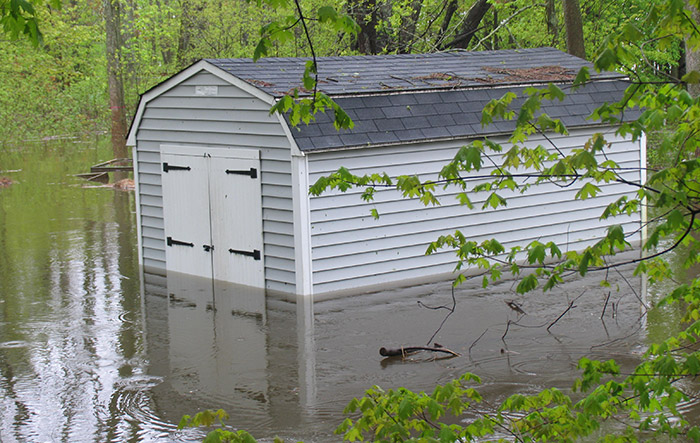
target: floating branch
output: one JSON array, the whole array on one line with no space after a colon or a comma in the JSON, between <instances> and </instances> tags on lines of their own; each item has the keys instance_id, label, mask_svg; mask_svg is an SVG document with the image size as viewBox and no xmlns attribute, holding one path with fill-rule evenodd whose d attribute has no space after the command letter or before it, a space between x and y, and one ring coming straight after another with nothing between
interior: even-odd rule
<instances>
[{"instance_id":1,"label":"floating branch","mask_svg":"<svg viewBox=\"0 0 700 443\"><path fill-rule=\"evenodd\" d=\"M430 347L424 346L410 346L412 347L390 348L381 347L379 351L380 355L387 357L392 357L399 356L404 357L411 354L421 351L440 352L452 355L453 356L460 356L460 354L441 346Z\"/></svg>"}]
</instances>

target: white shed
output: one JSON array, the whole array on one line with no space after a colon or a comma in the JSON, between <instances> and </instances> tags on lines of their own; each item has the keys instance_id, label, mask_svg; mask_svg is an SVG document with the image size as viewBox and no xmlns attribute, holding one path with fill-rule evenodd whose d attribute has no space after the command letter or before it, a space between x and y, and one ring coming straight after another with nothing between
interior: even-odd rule
<instances>
[{"instance_id":1,"label":"white shed","mask_svg":"<svg viewBox=\"0 0 700 443\"><path fill-rule=\"evenodd\" d=\"M282 116L269 113L270 105L299 85L306 59L289 58L201 60L143 94L127 142L134 147L140 264L151 273L180 272L286 293L306 295L365 289L383 283L434 280L452 273L457 259L451 250L425 256L427 243L458 228L478 240L496 237L508 247L537 239L556 242L574 250L601 236L609 222L598 220L605 205L632 191L618 182L605 185L601 196L583 202L573 200L578 189L541 186L526 195L513 195L505 209L470 212L448 196L439 207L426 207L416 201L403 199L394 190L378 191L373 203L362 202L357 191L310 197L307 189L318 177L344 166L358 174L373 171L434 177L460 146L484 135L505 143L514 123L499 121L482 128L480 112L486 103L510 90L517 92L527 86L554 82L564 89L585 61L550 48L538 49L405 55L329 57L319 59L319 87L339 104L356 123L353 130L336 132L329 116L319 115L316 122L295 128ZM611 143L607 156L626 168L625 179L636 182L644 180L645 145L614 135L615 129L585 119L601 103L617 101L628 84L619 74L596 74L592 83L544 107L549 116L563 120L571 134L552 138L559 148L565 150L582 146L593 132L603 132ZM624 219L626 232L640 227L640 215ZM534 136L528 143L535 146L549 142ZM382 216L375 220L369 213L374 207Z\"/></svg>"}]
</instances>

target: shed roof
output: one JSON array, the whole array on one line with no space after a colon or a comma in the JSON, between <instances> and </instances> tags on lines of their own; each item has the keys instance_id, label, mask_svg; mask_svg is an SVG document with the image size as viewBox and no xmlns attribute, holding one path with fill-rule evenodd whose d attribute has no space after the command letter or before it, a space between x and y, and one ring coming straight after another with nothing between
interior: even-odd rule
<instances>
[{"instance_id":1,"label":"shed roof","mask_svg":"<svg viewBox=\"0 0 700 443\"><path fill-rule=\"evenodd\" d=\"M555 82L565 91L581 67L592 65L586 61L551 48L473 52L460 51L446 53L364 56L322 57L318 59L319 73L319 89L332 97L345 110L355 123L353 130L335 130L332 115L318 113L311 123L292 128L291 134L299 150L308 152L468 138L510 133L514 127L513 121L496 121L486 127L481 126L481 110L490 100L501 97L506 91L520 92L529 85ZM141 119L148 102L201 70L215 72L270 104L300 85L307 58L265 58L255 62L251 59L205 59L189 67L143 94L129 132L128 144L134 146ZM596 123L585 120L600 104L619 100L628 84L623 75L609 72L597 73L591 68L591 83L568 94L565 100L543 103L543 110L569 127L591 126Z\"/></svg>"},{"instance_id":2,"label":"shed roof","mask_svg":"<svg viewBox=\"0 0 700 443\"><path fill-rule=\"evenodd\" d=\"M461 51L439 53L325 57L318 57L319 84L317 88L331 96L385 93L405 91L423 91L447 89L483 87L555 81L571 81L582 66L592 67L590 63L552 48L527 49L471 52ZM280 97L301 86L301 80L308 58L263 58L255 62L251 59L207 59L206 61L262 90L275 97ZM596 73L591 69L592 77L598 79L623 77L615 73Z\"/></svg>"},{"instance_id":3,"label":"shed roof","mask_svg":"<svg viewBox=\"0 0 700 443\"><path fill-rule=\"evenodd\" d=\"M568 128L592 125L586 118L601 104L618 100L628 85L621 74L609 72L597 73L589 62L552 48L471 52L464 51L427 54L327 57L318 58L319 89L333 98L348 114L355 124L352 130L336 130L331 115L318 114L310 125L301 124L291 131L300 151L316 151L451 139L458 139L508 133L515 128L513 121L496 121L484 128L481 124L481 111L490 100L500 98L506 91L521 92L529 85L551 82L571 85L580 67L589 66L593 82L568 94L565 100L543 103L543 110L553 118L559 118ZM265 58L254 62L250 59L212 59L206 61L274 97L280 97L299 87L307 58Z\"/></svg>"}]
</instances>

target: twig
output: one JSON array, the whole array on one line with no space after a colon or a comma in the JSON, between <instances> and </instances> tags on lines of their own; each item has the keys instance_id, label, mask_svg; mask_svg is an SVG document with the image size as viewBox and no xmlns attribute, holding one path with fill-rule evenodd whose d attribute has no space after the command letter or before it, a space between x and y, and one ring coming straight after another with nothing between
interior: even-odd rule
<instances>
[{"instance_id":1,"label":"twig","mask_svg":"<svg viewBox=\"0 0 700 443\"><path fill-rule=\"evenodd\" d=\"M521 8L510 16L500 22L498 26L494 29L487 35L475 44L470 50L474 50L481 45L503 27L507 28L507 24L518 15L526 10L536 6L545 6L542 4L532 4Z\"/></svg>"},{"instance_id":2,"label":"twig","mask_svg":"<svg viewBox=\"0 0 700 443\"><path fill-rule=\"evenodd\" d=\"M417 86L413 82L405 78L399 77L401 76L392 75L390 74L389 76L394 79L406 82L412 85L413 86Z\"/></svg>"},{"instance_id":3,"label":"twig","mask_svg":"<svg viewBox=\"0 0 700 443\"><path fill-rule=\"evenodd\" d=\"M427 342L426 346L429 346L432 341L435 337L440 331L446 322L449 317L454 313L456 306L456 300L454 290L454 285L452 285L451 291L452 299L453 303L452 308L447 308L449 307L443 305L435 307L430 307L425 305L418 300L418 304L422 307L435 310L440 309L446 309L450 311L443 319L440 325Z\"/></svg>"},{"instance_id":4,"label":"twig","mask_svg":"<svg viewBox=\"0 0 700 443\"><path fill-rule=\"evenodd\" d=\"M311 53L312 58L314 77L314 85L312 99L312 113L315 113L316 109L316 105L318 82L318 69L316 53L313 45L313 41L310 36L303 12L300 4L300 0L295 0L295 4L299 15L299 19L297 20L301 22Z\"/></svg>"},{"instance_id":5,"label":"twig","mask_svg":"<svg viewBox=\"0 0 700 443\"><path fill-rule=\"evenodd\" d=\"M585 289L582 293L570 302L566 310L553 322L546 328L549 333L550 328L556 324L568 311L576 307L574 304L578 298L579 298L585 294L586 290Z\"/></svg>"},{"instance_id":6,"label":"twig","mask_svg":"<svg viewBox=\"0 0 700 443\"><path fill-rule=\"evenodd\" d=\"M611 296L611 291L609 291L605 300L604 306L601 314L600 319L603 320L606 310L607 306Z\"/></svg>"},{"instance_id":7,"label":"twig","mask_svg":"<svg viewBox=\"0 0 700 443\"><path fill-rule=\"evenodd\" d=\"M631 291L635 296L640 303L644 308L645 310L649 309L640 296L628 280L618 269L614 269L623 280L628 286Z\"/></svg>"},{"instance_id":8,"label":"twig","mask_svg":"<svg viewBox=\"0 0 700 443\"><path fill-rule=\"evenodd\" d=\"M470 357L471 359L471 351L472 349L481 338L485 335L488 330L488 328L482 332L482 333L470 346L468 349L468 354Z\"/></svg>"},{"instance_id":9,"label":"twig","mask_svg":"<svg viewBox=\"0 0 700 443\"><path fill-rule=\"evenodd\" d=\"M506 330L501 338L501 339L505 344L505 338L509 330L510 324L513 322L509 319L507 322Z\"/></svg>"}]
</instances>

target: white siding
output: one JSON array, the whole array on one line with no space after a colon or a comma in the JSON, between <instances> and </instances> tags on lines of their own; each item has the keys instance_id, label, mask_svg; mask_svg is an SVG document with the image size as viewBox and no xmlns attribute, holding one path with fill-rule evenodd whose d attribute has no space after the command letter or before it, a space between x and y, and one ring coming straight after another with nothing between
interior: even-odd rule
<instances>
[{"instance_id":1,"label":"white siding","mask_svg":"<svg viewBox=\"0 0 700 443\"><path fill-rule=\"evenodd\" d=\"M160 145L167 144L255 149L260 149L261 167L266 286L270 289L286 292L295 292L291 167L290 144L277 118L269 115L269 105L212 74L202 71L148 102L144 110L136 135L139 174L143 254L143 265L155 269L165 269L165 247L162 203ZM217 96L196 96L196 86L217 86Z\"/></svg>"},{"instance_id":2,"label":"white siding","mask_svg":"<svg viewBox=\"0 0 700 443\"><path fill-rule=\"evenodd\" d=\"M603 221L598 220L607 204L635 190L624 184L612 183L600 186L604 192L597 198L582 201L573 199L580 185L564 189L551 184L534 187L524 195L498 191L509 202L506 208L480 210L487 193L472 197L474 211L459 205L454 196L458 191L453 188L440 193L442 205L426 207L418 201L404 199L394 190L377 190L374 203L366 203L359 197L360 191L327 193L310 199L312 259L314 294L451 272L457 262L453 251L443 251L425 257L426 246L439 236L459 230L477 241L496 237L507 248L532 241L556 241L562 249L580 249L591 239L602 235L609 224L622 223L627 233L640 228L640 217ZM342 166L346 167L356 174L385 171L392 176L404 174L418 174L424 179L435 178L444 164L452 159L461 142L436 143L311 154L309 158L310 183ZM627 180L640 182L640 145L618 138L611 132L605 136L614 145L606 154L623 168L636 168L622 174ZM582 146L591 133L579 129L567 137L557 137L553 140L562 151ZM547 141L533 136L527 146L548 145ZM489 174L494 168L485 164L479 175ZM380 218L376 221L369 213L374 208L380 212Z\"/></svg>"}]
</instances>

